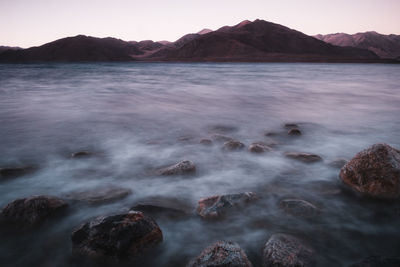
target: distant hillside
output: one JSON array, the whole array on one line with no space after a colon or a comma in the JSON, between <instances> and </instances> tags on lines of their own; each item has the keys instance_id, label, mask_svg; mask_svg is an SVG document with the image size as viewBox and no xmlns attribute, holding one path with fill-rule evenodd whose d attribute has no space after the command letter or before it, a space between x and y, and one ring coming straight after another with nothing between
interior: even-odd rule
<instances>
[{"instance_id":1,"label":"distant hillside","mask_svg":"<svg viewBox=\"0 0 400 267\"><path fill-rule=\"evenodd\" d=\"M260 20L253 21L255 22L244 21L234 26L226 26L219 29L202 35L198 34L193 34L187 35L178 40L175 48L166 47L152 54L148 59L171 61L171 60L182 61L311 61L315 62L324 61L352 61L375 60L378 58L374 53L367 50L354 48L344 48L331 45L299 32L280 25Z\"/></svg>"},{"instance_id":2,"label":"distant hillside","mask_svg":"<svg viewBox=\"0 0 400 267\"><path fill-rule=\"evenodd\" d=\"M23 48L18 47L3 46L0 46L0 53L1 53L7 50L19 50Z\"/></svg>"},{"instance_id":3,"label":"distant hillside","mask_svg":"<svg viewBox=\"0 0 400 267\"><path fill-rule=\"evenodd\" d=\"M325 35L316 35L315 37L323 41L339 46L349 46L366 49L372 51L382 58L400 58L400 35L385 35L377 33L378 32L370 32L358 33L353 35L342 33L331 34Z\"/></svg>"},{"instance_id":4,"label":"distant hillside","mask_svg":"<svg viewBox=\"0 0 400 267\"><path fill-rule=\"evenodd\" d=\"M34 47L22 50L6 51L0 54L0 61L22 62L43 61L63 61L67 62L86 61L131 61L133 55L139 55L143 53L136 45L114 38L98 38L80 35L73 37L69 37L57 40L38 47Z\"/></svg>"}]
</instances>

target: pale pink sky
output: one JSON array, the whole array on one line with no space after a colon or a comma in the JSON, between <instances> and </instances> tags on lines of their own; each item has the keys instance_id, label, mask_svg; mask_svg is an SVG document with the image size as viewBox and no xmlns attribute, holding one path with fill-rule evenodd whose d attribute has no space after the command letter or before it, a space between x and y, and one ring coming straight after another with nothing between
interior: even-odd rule
<instances>
[{"instance_id":1,"label":"pale pink sky","mask_svg":"<svg viewBox=\"0 0 400 267\"><path fill-rule=\"evenodd\" d=\"M99 37L106 37L110 36L126 40L166 40L173 41L185 34L199 31L204 28L216 29L225 25L234 25L245 19L252 20L259 18L284 25L311 35L321 33L325 34L340 32L353 33L373 30L385 34L400 34L400 0L248 0L244 1L226 0L203 0L199 1L189 0L0 0L0 45L5 45L26 47L35 46L64 37L81 34Z\"/></svg>"}]
</instances>

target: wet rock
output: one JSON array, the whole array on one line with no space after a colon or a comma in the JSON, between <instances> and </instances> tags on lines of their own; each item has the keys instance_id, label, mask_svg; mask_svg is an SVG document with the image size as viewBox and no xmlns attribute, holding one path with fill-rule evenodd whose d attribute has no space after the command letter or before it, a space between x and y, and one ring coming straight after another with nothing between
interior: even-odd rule
<instances>
[{"instance_id":1,"label":"wet rock","mask_svg":"<svg viewBox=\"0 0 400 267\"><path fill-rule=\"evenodd\" d=\"M230 140L232 141L228 141L223 144L222 149L225 151L237 151L241 150L245 148L245 146L244 144L240 142L235 140Z\"/></svg>"},{"instance_id":2,"label":"wet rock","mask_svg":"<svg viewBox=\"0 0 400 267\"><path fill-rule=\"evenodd\" d=\"M273 136L277 136L280 134L276 132L265 132L264 135L265 136L269 137Z\"/></svg>"},{"instance_id":3,"label":"wet rock","mask_svg":"<svg viewBox=\"0 0 400 267\"><path fill-rule=\"evenodd\" d=\"M289 158L293 159L306 163L312 163L320 161L322 161L322 158L319 156L315 154L306 153L300 152L285 152L284 155Z\"/></svg>"},{"instance_id":4,"label":"wet rock","mask_svg":"<svg viewBox=\"0 0 400 267\"><path fill-rule=\"evenodd\" d=\"M359 262L351 265L348 267L396 267L400 266L400 258L398 257L395 258L378 256L372 256L366 258Z\"/></svg>"},{"instance_id":5,"label":"wet rock","mask_svg":"<svg viewBox=\"0 0 400 267\"><path fill-rule=\"evenodd\" d=\"M196 171L196 167L194 163L193 162L188 160L185 160L163 168L157 170L157 172L159 175L163 175L167 176L172 175L178 175L191 174L195 172Z\"/></svg>"},{"instance_id":6,"label":"wet rock","mask_svg":"<svg viewBox=\"0 0 400 267\"><path fill-rule=\"evenodd\" d=\"M400 151L386 144L376 144L360 152L343 167L340 172L340 177L343 182L354 190L371 197L383 199L394 199L399 198L400 194Z\"/></svg>"},{"instance_id":7,"label":"wet rock","mask_svg":"<svg viewBox=\"0 0 400 267\"><path fill-rule=\"evenodd\" d=\"M302 135L302 133L299 129L295 128L293 128L288 131L288 135L293 136L298 136Z\"/></svg>"},{"instance_id":8,"label":"wet rock","mask_svg":"<svg viewBox=\"0 0 400 267\"><path fill-rule=\"evenodd\" d=\"M80 151L78 152L72 153L71 156L72 159L85 158L87 158L93 156L93 153L88 151Z\"/></svg>"},{"instance_id":9,"label":"wet rock","mask_svg":"<svg viewBox=\"0 0 400 267\"><path fill-rule=\"evenodd\" d=\"M0 181L2 180L20 177L21 176L27 175L35 171L36 169L36 167L32 166L25 166L21 167L10 167L0 168Z\"/></svg>"},{"instance_id":10,"label":"wet rock","mask_svg":"<svg viewBox=\"0 0 400 267\"><path fill-rule=\"evenodd\" d=\"M300 199L285 199L280 201L279 206L279 207L287 213L293 216L303 218L310 218L315 216L319 214L319 209L314 205L304 200Z\"/></svg>"},{"instance_id":11,"label":"wet rock","mask_svg":"<svg viewBox=\"0 0 400 267\"><path fill-rule=\"evenodd\" d=\"M188 264L187 267L213 267L218 266L251 267L252 265L248 259L244 251L240 247L237 243L233 242L218 241L214 244L210 246L203 250L199 256Z\"/></svg>"},{"instance_id":12,"label":"wet rock","mask_svg":"<svg viewBox=\"0 0 400 267\"><path fill-rule=\"evenodd\" d=\"M65 196L68 199L86 202L90 204L98 204L112 202L124 198L133 192L129 189L111 185L107 186L102 186L91 189L75 192L70 193Z\"/></svg>"},{"instance_id":13,"label":"wet rock","mask_svg":"<svg viewBox=\"0 0 400 267\"><path fill-rule=\"evenodd\" d=\"M192 206L188 204L188 201L171 197L155 196L157 197L152 197L139 200L131 209L132 210L140 211L155 217L159 217L178 218L185 217L192 214L193 208Z\"/></svg>"},{"instance_id":14,"label":"wet rock","mask_svg":"<svg viewBox=\"0 0 400 267\"><path fill-rule=\"evenodd\" d=\"M17 199L10 203L5 206L0 214L1 221L9 224L13 224L19 227L28 228L40 224L48 218L55 215L55 214L68 207L68 204L63 200L59 198L51 196L34 196L26 198Z\"/></svg>"},{"instance_id":15,"label":"wet rock","mask_svg":"<svg viewBox=\"0 0 400 267\"><path fill-rule=\"evenodd\" d=\"M333 168L337 168L339 169L343 167L348 161L346 159L340 158L336 158L338 159L335 159L329 162L328 165Z\"/></svg>"},{"instance_id":16,"label":"wet rock","mask_svg":"<svg viewBox=\"0 0 400 267\"><path fill-rule=\"evenodd\" d=\"M239 208L250 202L258 199L255 193L250 192L241 193L224 195L219 195L206 198L202 199L198 201L197 213L202 217L208 219L218 218L222 217L230 210L234 208Z\"/></svg>"},{"instance_id":17,"label":"wet rock","mask_svg":"<svg viewBox=\"0 0 400 267\"><path fill-rule=\"evenodd\" d=\"M199 143L206 146L211 146L213 145L213 141L210 139L201 139Z\"/></svg>"},{"instance_id":18,"label":"wet rock","mask_svg":"<svg viewBox=\"0 0 400 267\"><path fill-rule=\"evenodd\" d=\"M282 267L300 267L311 266L312 258L314 254L314 250L308 246L301 240L293 236L285 234L274 234L267 242L264 247L263 252L263 267L273 267L277 266Z\"/></svg>"},{"instance_id":19,"label":"wet rock","mask_svg":"<svg viewBox=\"0 0 400 267\"><path fill-rule=\"evenodd\" d=\"M262 153L267 152L272 150L273 149L266 144L268 143L260 142L254 142L256 143L252 143L249 147L249 151L253 153Z\"/></svg>"},{"instance_id":20,"label":"wet rock","mask_svg":"<svg viewBox=\"0 0 400 267\"><path fill-rule=\"evenodd\" d=\"M163 240L162 231L154 220L140 212L134 212L132 211L126 214L121 214L105 217L99 217L82 225L71 234L73 254L92 257L100 257L104 256L118 259L125 258L131 258L140 255L144 250L155 246Z\"/></svg>"},{"instance_id":21,"label":"wet rock","mask_svg":"<svg viewBox=\"0 0 400 267\"><path fill-rule=\"evenodd\" d=\"M215 142L226 142L234 140L233 138L225 135L219 134L212 134L210 138Z\"/></svg>"}]
</instances>

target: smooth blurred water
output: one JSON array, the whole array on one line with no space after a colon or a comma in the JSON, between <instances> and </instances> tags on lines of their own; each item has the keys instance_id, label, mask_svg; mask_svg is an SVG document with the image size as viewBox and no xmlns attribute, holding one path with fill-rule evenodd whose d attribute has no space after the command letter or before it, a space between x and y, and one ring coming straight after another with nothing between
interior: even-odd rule
<instances>
[{"instance_id":1,"label":"smooth blurred water","mask_svg":"<svg viewBox=\"0 0 400 267\"><path fill-rule=\"evenodd\" d=\"M74 191L112 184L132 189L133 194L118 202L97 206L71 204L69 212L61 219L31 234L15 237L0 238L0 266L80 266L71 259L70 233L79 224L95 216L127 211L139 199L147 197L172 197L183 200L194 208L200 198L218 194L253 191L263 198L257 204L220 222L205 222L196 217L176 221L163 218L157 220L164 234L164 242L153 259L145 261L147 266L182 266L212 242L220 239L238 242L255 266L259 266L262 246L273 232L289 232L307 239L317 251L317 266L344 266L372 254L392 256L400 255L399 207L397 203L378 203L359 198L350 193L324 194L320 186L343 189L338 179L339 170L327 165L336 158L350 158L359 151L381 141L400 149L400 66L377 64L212 64L123 63L117 64L52 64L0 65L0 167L36 164L40 169L31 175L0 182L0 207L19 197L42 194L49 194L61 197ZM201 146L198 141L218 131L213 128L220 125L232 127L233 131L225 133L248 145L256 141L269 141L272 137L278 144L272 152L256 156L245 150L237 153L222 152L220 143L210 147ZM278 207L279 200L286 197L296 197L308 200L321 208L322 213L312 222L284 214ZM161 177L150 174L153 169L183 160L193 160L197 166L197 174L189 177ZM324 158L323 162L309 165L293 161L282 156L285 151L314 152ZM88 149L102 156L82 160L69 160L70 153ZM283 123L298 123L303 133L302 137L288 138ZM278 136L266 137L264 132L276 132Z\"/></svg>"}]
</instances>

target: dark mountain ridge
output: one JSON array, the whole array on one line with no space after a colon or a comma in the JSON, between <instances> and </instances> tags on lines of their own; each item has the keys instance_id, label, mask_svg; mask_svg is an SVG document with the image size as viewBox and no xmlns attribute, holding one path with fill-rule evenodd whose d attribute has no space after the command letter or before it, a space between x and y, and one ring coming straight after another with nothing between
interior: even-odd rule
<instances>
[{"instance_id":1,"label":"dark mountain ridge","mask_svg":"<svg viewBox=\"0 0 400 267\"><path fill-rule=\"evenodd\" d=\"M261 20L254 21L245 21L233 26L225 26L215 31L205 29L197 33L188 34L173 42L156 42L149 40L138 42L133 41L127 42L113 38L97 38L80 35L57 40L38 47L34 47L26 49L13 51L9 50L0 53L0 62L28 62L51 61L69 62L92 61L136 61L191 62L214 61L237 62L388 62L382 60L373 52L366 49L350 47L341 47L330 44L281 25Z\"/></svg>"}]
</instances>

